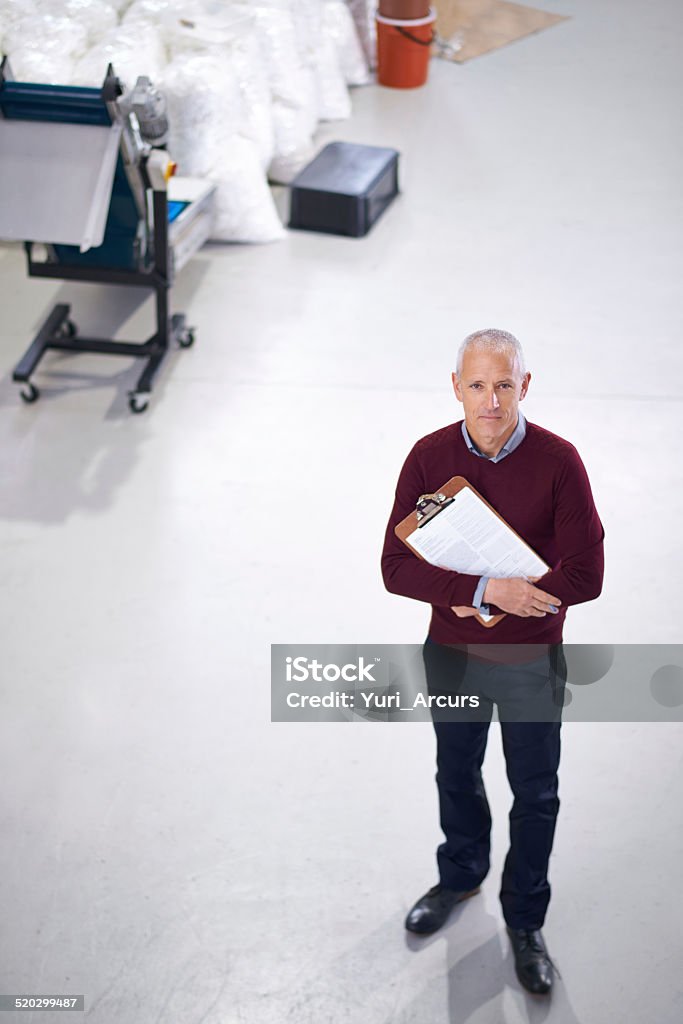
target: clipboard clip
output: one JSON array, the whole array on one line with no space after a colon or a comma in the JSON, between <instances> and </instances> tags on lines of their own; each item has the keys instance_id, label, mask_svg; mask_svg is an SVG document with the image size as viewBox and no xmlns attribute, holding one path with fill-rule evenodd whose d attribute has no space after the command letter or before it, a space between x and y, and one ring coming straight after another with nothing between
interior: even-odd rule
<instances>
[{"instance_id":1,"label":"clipboard clip","mask_svg":"<svg viewBox=\"0 0 683 1024\"><path fill-rule=\"evenodd\" d=\"M416 504L416 515L418 528L423 527L441 511L455 500L453 497L449 497L441 492L437 492L436 494L421 495Z\"/></svg>"}]
</instances>

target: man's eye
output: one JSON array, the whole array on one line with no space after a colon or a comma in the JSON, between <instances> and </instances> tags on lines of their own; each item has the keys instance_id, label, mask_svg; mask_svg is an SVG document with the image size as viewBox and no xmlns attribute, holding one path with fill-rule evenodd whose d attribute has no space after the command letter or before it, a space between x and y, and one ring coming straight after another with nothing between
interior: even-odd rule
<instances>
[{"instance_id":1,"label":"man's eye","mask_svg":"<svg viewBox=\"0 0 683 1024\"><path fill-rule=\"evenodd\" d=\"M507 383L502 383L500 386L501 388L505 389L509 389L513 386L511 384Z\"/></svg>"}]
</instances>

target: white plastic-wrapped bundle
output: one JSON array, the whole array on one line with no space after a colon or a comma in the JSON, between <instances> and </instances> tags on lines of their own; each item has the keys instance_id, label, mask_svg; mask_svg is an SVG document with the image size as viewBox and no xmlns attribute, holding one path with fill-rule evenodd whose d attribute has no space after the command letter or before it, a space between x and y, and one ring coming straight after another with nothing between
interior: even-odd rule
<instances>
[{"instance_id":1,"label":"white plastic-wrapped bundle","mask_svg":"<svg viewBox=\"0 0 683 1024\"><path fill-rule=\"evenodd\" d=\"M35 16L38 12L38 6L35 0L0 0L0 33L6 43L8 34L15 26L21 20Z\"/></svg>"},{"instance_id":2,"label":"white plastic-wrapped bundle","mask_svg":"<svg viewBox=\"0 0 683 1024\"><path fill-rule=\"evenodd\" d=\"M356 86L368 84L371 80L368 65L350 9L342 0L323 0L322 15L324 36L334 41L342 73L347 85Z\"/></svg>"},{"instance_id":3,"label":"white plastic-wrapped bundle","mask_svg":"<svg viewBox=\"0 0 683 1024\"><path fill-rule=\"evenodd\" d=\"M248 4L234 4L235 9L246 9L253 13L255 29L267 74L272 101L272 117L274 133L274 155L269 167L269 178L286 184L313 155L312 136L318 120L318 103L315 70L304 63L300 54L294 20L288 0L255 0Z\"/></svg>"},{"instance_id":4,"label":"white plastic-wrapped bundle","mask_svg":"<svg viewBox=\"0 0 683 1024\"><path fill-rule=\"evenodd\" d=\"M371 70L376 69L376 27L375 14L378 4L375 0L345 0L351 12L366 59Z\"/></svg>"},{"instance_id":5,"label":"white plastic-wrapped bundle","mask_svg":"<svg viewBox=\"0 0 683 1024\"><path fill-rule=\"evenodd\" d=\"M284 233L266 181L260 153L252 141L240 135L241 105L240 87L236 70L221 54L188 52L181 54L167 66L160 85L167 99L169 122L169 151L178 164L180 173L208 178L217 184L215 225L211 236L215 241L270 242L282 237Z\"/></svg>"},{"instance_id":6,"label":"white plastic-wrapped bundle","mask_svg":"<svg viewBox=\"0 0 683 1024\"><path fill-rule=\"evenodd\" d=\"M289 0L255 0L247 6L253 13L266 63L270 88L273 99L302 109L307 114L312 132L317 120L317 108L314 78L306 73L306 67L301 55L297 34L297 28Z\"/></svg>"},{"instance_id":7,"label":"white plastic-wrapped bundle","mask_svg":"<svg viewBox=\"0 0 683 1024\"><path fill-rule=\"evenodd\" d=\"M274 152L274 133L270 89L264 60L255 31L252 17L248 12L227 7L210 14L179 18L175 15L165 20L165 34L168 51L173 57L201 53L209 54L226 63L236 75L240 99L237 131L256 145L263 168L267 169Z\"/></svg>"},{"instance_id":8,"label":"white plastic-wrapped bundle","mask_svg":"<svg viewBox=\"0 0 683 1024\"><path fill-rule=\"evenodd\" d=\"M231 53L231 60L237 74L242 102L242 117L240 127L240 134L251 140L256 147L263 170L266 171L275 153L275 129L270 88L264 59L254 27L251 23L237 37Z\"/></svg>"},{"instance_id":9,"label":"white plastic-wrapped bundle","mask_svg":"<svg viewBox=\"0 0 683 1024\"><path fill-rule=\"evenodd\" d=\"M216 180L218 186L215 199L215 219L211 237L215 241L265 243L281 239L285 233L277 213L260 161L258 151L251 141L240 136L233 136L221 157L221 175Z\"/></svg>"},{"instance_id":10,"label":"white plastic-wrapped bundle","mask_svg":"<svg viewBox=\"0 0 683 1024\"><path fill-rule=\"evenodd\" d=\"M73 73L73 84L94 86L102 84L109 62L113 65L115 72L126 88L132 88L138 76L146 75L156 82L160 77L165 64L165 51L153 26L149 24L140 23L135 25L120 25L107 33L100 43L91 48L77 64Z\"/></svg>"},{"instance_id":11,"label":"white plastic-wrapped bundle","mask_svg":"<svg viewBox=\"0 0 683 1024\"><path fill-rule=\"evenodd\" d=\"M86 31L89 46L93 46L97 42L118 23L118 13L112 4L106 0L38 0L40 10L42 14L71 19L74 25L78 25Z\"/></svg>"},{"instance_id":12,"label":"white plastic-wrapped bundle","mask_svg":"<svg viewBox=\"0 0 683 1024\"><path fill-rule=\"evenodd\" d=\"M284 0L290 12L294 29L295 43L300 60L304 66L314 69L315 61L315 52L321 36L322 18L322 0Z\"/></svg>"},{"instance_id":13,"label":"white plastic-wrapped bundle","mask_svg":"<svg viewBox=\"0 0 683 1024\"><path fill-rule=\"evenodd\" d=\"M334 41L323 29L315 53L315 68L319 102L319 119L325 121L346 119L350 117L352 112L350 99L338 52Z\"/></svg>"},{"instance_id":14,"label":"white plastic-wrapped bundle","mask_svg":"<svg viewBox=\"0 0 683 1024\"><path fill-rule=\"evenodd\" d=\"M161 80L157 83L167 99L169 126L169 151L178 165L181 174L215 177L220 170L220 155L224 152L231 137L237 134L240 114L240 95L236 74L226 61L217 55L192 52L180 55L167 66Z\"/></svg>"},{"instance_id":15,"label":"white plastic-wrapped bundle","mask_svg":"<svg viewBox=\"0 0 683 1024\"><path fill-rule=\"evenodd\" d=\"M86 52L88 46L86 29L78 23L72 23L68 18L46 15L39 12L15 21L4 34L4 40L9 52L28 47L47 52L59 49L69 58L76 59Z\"/></svg>"},{"instance_id":16,"label":"white plastic-wrapped bundle","mask_svg":"<svg viewBox=\"0 0 683 1024\"><path fill-rule=\"evenodd\" d=\"M215 48L220 51L224 40L217 42L211 38L210 29L206 16L188 18L179 16L174 12L168 12L161 18L160 23L170 63L182 55L207 53L215 43Z\"/></svg>"},{"instance_id":17,"label":"white plastic-wrapped bundle","mask_svg":"<svg viewBox=\"0 0 683 1024\"><path fill-rule=\"evenodd\" d=\"M15 20L4 36L4 45L15 79L25 81L58 84L71 84L75 61L87 50L87 33L84 27L67 19L36 13L30 16Z\"/></svg>"},{"instance_id":18,"label":"white plastic-wrapped bundle","mask_svg":"<svg viewBox=\"0 0 683 1024\"><path fill-rule=\"evenodd\" d=\"M268 177L271 182L282 184L289 184L302 168L313 158L315 150L305 114L299 109L293 108L279 101L275 101L272 106L273 122L275 133L275 152L268 169Z\"/></svg>"},{"instance_id":19,"label":"white plastic-wrapped bundle","mask_svg":"<svg viewBox=\"0 0 683 1024\"><path fill-rule=\"evenodd\" d=\"M73 60L61 53L46 49L31 47L25 47L9 53L10 65L14 77L17 81L48 84L67 85L71 84L74 65Z\"/></svg>"},{"instance_id":20,"label":"white plastic-wrapped bundle","mask_svg":"<svg viewBox=\"0 0 683 1024\"><path fill-rule=\"evenodd\" d=\"M123 13L122 23L128 23L134 21L142 21L153 24L158 23L161 18L170 11L175 10L178 5L174 0L134 0Z\"/></svg>"},{"instance_id":21,"label":"white plastic-wrapped bundle","mask_svg":"<svg viewBox=\"0 0 683 1024\"><path fill-rule=\"evenodd\" d=\"M291 9L294 23L296 40L300 58L305 67L309 68L315 82L315 93L317 101L317 120L335 120L348 118L351 113L351 105L335 42L329 33L326 33L323 18L323 6L320 0L296 0Z\"/></svg>"}]
</instances>

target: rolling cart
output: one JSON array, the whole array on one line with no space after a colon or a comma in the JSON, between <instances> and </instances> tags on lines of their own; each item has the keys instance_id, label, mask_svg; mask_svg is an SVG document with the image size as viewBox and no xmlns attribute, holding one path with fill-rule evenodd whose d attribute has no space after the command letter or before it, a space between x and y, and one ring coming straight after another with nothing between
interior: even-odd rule
<instances>
[{"instance_id":1,"label":"rolling cart","mask_svg":"<svg viewBox=\"0 0 683 1024\"><path fill-rule=\"evenodd\" d=\"M6 57L0 66L0 237L24 242L28 274L37 277L149 288L155 293L156 331L144 343L80 336L67 303L56 304L14 370L12 379L21 385L21 399L30 404L40 397L32 376L47 350L127 356L143 360L143 370L128 397L130 411L138 414L147 408L155 377L172 341L185 349L193 344L195 335L182 313L170 315L169 295L175 272L206 242L211 232L214 186L207 182L173 177L175 167L165 151L153 148L142 139L134 110L120 102L124 92L110 65L101 89L14 82ZM45 258L36 259L38 242Z\"/></svg>"}]
</instances>

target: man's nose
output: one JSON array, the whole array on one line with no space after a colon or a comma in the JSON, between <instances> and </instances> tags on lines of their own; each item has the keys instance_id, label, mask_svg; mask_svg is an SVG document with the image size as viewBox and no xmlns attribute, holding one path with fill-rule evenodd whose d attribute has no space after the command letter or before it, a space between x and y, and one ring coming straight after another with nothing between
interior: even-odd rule
<instances>
[{"instance_id":1,"label":"man's nose","mask_svg":"<svg viewBox=\"0 0 683 1024\"><path fill-rule=\"evenodd\" d=\"M499 407L499 403L497 395L495 389L491 389L488 393L486 397L487 403L487 407L495 410Z\"/></svg>"}]
</instances>

